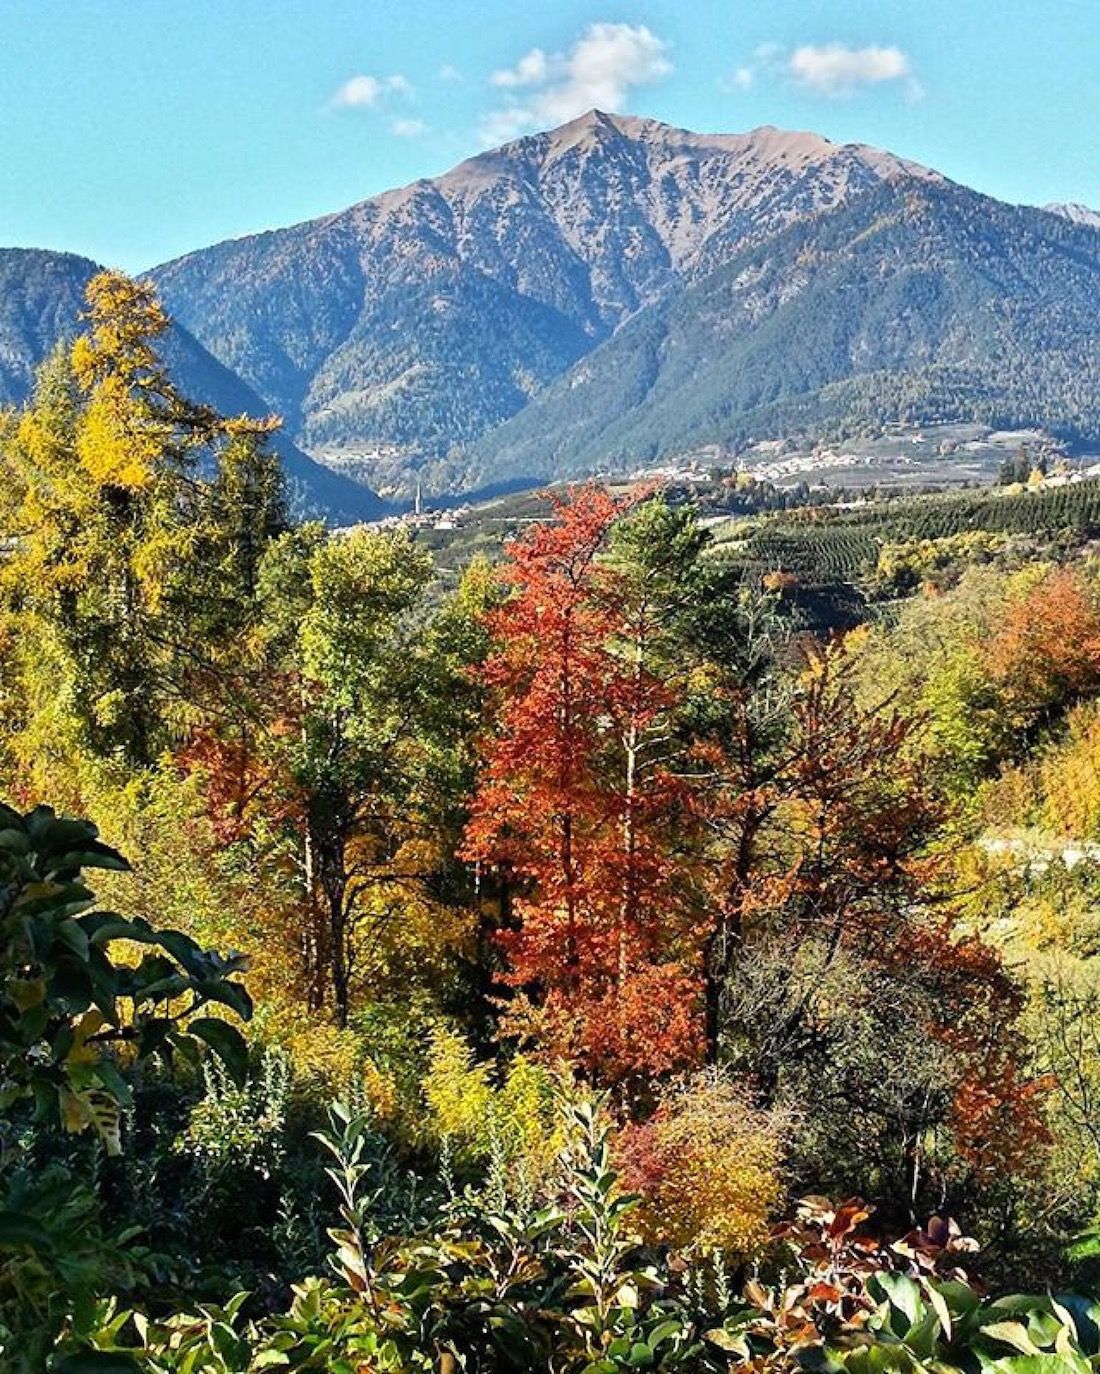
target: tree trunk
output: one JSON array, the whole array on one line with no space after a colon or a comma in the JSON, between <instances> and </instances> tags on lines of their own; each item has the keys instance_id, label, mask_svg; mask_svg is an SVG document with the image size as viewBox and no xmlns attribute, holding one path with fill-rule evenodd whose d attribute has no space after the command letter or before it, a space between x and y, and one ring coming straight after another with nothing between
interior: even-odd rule
<instances>
[{"instance_id":1,"label":"tree trunk","mask_svg":"<svg viewBox=\"0 0 1100 1374\"><path fill-rule=\"evenodd\" d=\"M635 639L632 672L633 699L631 705L631 715L624 742L625 763L623 818L624 883L620 907L617 937L618 952L617 963L617 977L620 988L625 983L628 969L627 934L631 920L636 918L639 886L636 869L637 845L637 828L636 805L638 756L640 744L638 718L643 661L643 644L640 633Z\"/></svg>"},{"instance_id":2,"label":"tree trunk","mask_svg":"<svg viewBox=\"0 0 1100 1374\"><path fill-rule=\"evenodd\" d=\"M758 814L752 813L742 818L736 846L735 857L723 900L717 906L714 927L707 942L705 964L705 1051L707 1064L717 1064L721 1047L721 1015L723 991L733 972L735 957L744 943L743 906L752 876L755 857L755 843L762 819Z\"/></svg>"},{"instance_id":3,"label":"tree trunk","mask_svg":"<svg viewBox=\"0 0 1100 1374\"><path fill-rule=\"evenodd\" d=\"M314 819L311 806L306 821L303 842L303 883L305 895L305 919L301 935L302 960L306 981L307 1006L310 1012L319 1012L324 1004L325 923L319 900L317 849Z\"/></svg>"}]
</instances>

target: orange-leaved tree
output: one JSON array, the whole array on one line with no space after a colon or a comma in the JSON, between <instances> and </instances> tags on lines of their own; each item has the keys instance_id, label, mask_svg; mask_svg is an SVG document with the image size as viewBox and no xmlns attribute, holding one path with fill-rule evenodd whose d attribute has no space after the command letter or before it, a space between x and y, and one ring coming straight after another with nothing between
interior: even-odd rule
<instances>
[{"instance_id":1,"label":"orange-leaved tree","mask_svg":"<svg viewBox=\"0 0 1100 1374\"><path fill-rule=\"evenodd\" d=\"M554 516L511 544L503 573L509 595L488 617L494 645L481 673L493 704L493 722L484 744L482 776L473 798L464 854L498 876L504 896L500 938L507 960L506 982L514 990L505 1027L535 1037L544 1051L573 1059L604 1082L685 1067L701 1055L700 980L692 904L684 890L675 845L691 799L659 745L675 703L675 687L653 665L651 615L639 599L639 584L621 560L605 558L608 537L629 504L591 485L554 501Z\"/></svg>"},{"instance_id":2,"label":"orange-leaved tree","mask_svg":"<svg viewBox=\"0 0 1100 1374\"><path fill-rule=\"evenodd\" d=\"M983 661L1000 697L1008 728L1024 738L1037 727L1045 727L1071 704L1100 690L1100 606L1095 592L1076 569L1053 568L1025 587L1023 594L1010 599L995 618L991 635L983 647Z\"/></svg>"}]
</instances>

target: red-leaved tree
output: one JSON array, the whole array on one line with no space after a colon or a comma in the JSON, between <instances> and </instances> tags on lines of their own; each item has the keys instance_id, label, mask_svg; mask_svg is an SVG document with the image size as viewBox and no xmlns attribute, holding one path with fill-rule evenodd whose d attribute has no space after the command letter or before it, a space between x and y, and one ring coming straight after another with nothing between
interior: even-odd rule
<instances>
[{"instance_id":1,"label":"red-leaved tree","mask_svg":"<svg viewBox=\"0 0 1100 1374\"><path fill-rule=\"evenodd\" d=\"M605 1083L678 1069L697 1061L702 1049L698 940L673 849L692 802L658 744L675 703L673 689L648 666L644 638L649 628L625 573L601 557L610 531L627 506L591 485L555 502L555 516L510 545L504 572L509 595L489 618L494 647L482 671L495 710L465 841L465 856L495 873L509 901L500 936L507 962L506 982L513 990L506 1027L534 1038L546 1053L568 1056Z\"/></svg>"}]
</instances>

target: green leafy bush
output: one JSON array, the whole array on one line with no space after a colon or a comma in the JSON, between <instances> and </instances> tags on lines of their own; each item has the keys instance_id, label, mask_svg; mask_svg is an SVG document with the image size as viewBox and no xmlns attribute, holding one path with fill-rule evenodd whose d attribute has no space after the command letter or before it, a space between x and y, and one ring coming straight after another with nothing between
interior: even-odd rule
<instances>
[{"instance_id":1,"label":"green leafy bush","mask_svg":"<svg viewBox=\"0 0 1100 1374\"><path fill-rule=\"evenodd\" d=\"M481 1185L451 1196L430 1228L406 1235L384 1235L377 1223L380 1197L368 1119L338 1105L320 1139L331 1158L328 1172L338 1199L339 1223L331 1228L333 1274L300 1283L285 1314L250 1320L247 1295L157 1321L107 1302L97 1305L51 1368L62 1374L97 1370L237 1374L273 1368L353 1374L366 1370L539 1371L556 1374L613 1374L627 1370L746 1371L849 1370L856 1374L989 1371L993 1374L1083 1374L1100 1366L1100 1305L1078 1297L983 1296L958 1265L977 1247L953 1224L939 1219L889 1245L866 1233L870 1209L857 1200L835 1207L819 1197L802 1200L796 1218L775 1231L771 1281L754 1275L738 1294L720 1265L644 1248L631 1220L638 1200L622 1191L609 1154L609 1123L594 1103L565 1107L565 1142L542 1198L511 1198L491 1166Z\"/></svg>"},{"instance_id":2,"label":"green leafy bush","mask_svg":"<svg viewBox=\"0 0 1100 1374\"><path fill-rule=\"evenodd\" d=\"M98 840L95 827L39 807L25 815L0 805L0 1103L5 1113L0 1129L0 1350L6 1370L41 1371L53 1334L68 1317L110 1286L123 1289L141 1255L128 1228L107 1224L91 1178L58 1159L44 1167L33 1158L34 1134L58 1128L75 1135L93 1131L108 1155L120 1153L123 1112L134 1102L127 1070L143 1060L179 1054L198 1064L205 1044L233 1074L244 1074L248 1053L239 1031L223 1018L197 1014L212 1003L246 1019L252 1008L246 991L234 977L242 968L241 960L204 951L189 937L94 908L94 896L81 878L84 868L126 870L126 860ZM119 957L120 951L136 951L133 963Z\"/></svg>"}]
</instances>

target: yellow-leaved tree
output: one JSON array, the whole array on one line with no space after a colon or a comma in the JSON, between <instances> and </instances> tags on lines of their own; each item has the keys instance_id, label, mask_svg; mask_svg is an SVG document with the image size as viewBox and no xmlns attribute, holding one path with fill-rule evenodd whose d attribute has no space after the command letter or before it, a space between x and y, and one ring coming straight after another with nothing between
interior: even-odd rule
<instances>
[{"instance_id":1,"label":"yellow-leaved tree","mask_svg":"<svg viewBox=\"0 0 1100 1374\"><path fill-rule=\"evenodd\" d=\"M0 573L5 638L12 649L7 741L15 775L30 793L48 788L56 799L66 767L86 754L138 767L149 765L178 734L197 697L216 689L218 654L231 643L230 626L220 616L220 637L210 633L226 600L238 599L238 615L247 622L247 600L228 584L238 516L224 498L227 482L265 493L264 521L275 530L283 522L278 466L265 444L276 420L229 419L184 398L169 379L156 348L171 323L150 286L104 271L88 283L85 330L70 347L60 346L42 370L31 404L0 419L0 531L5 553Z\"/></svg>"}]
</instances>

